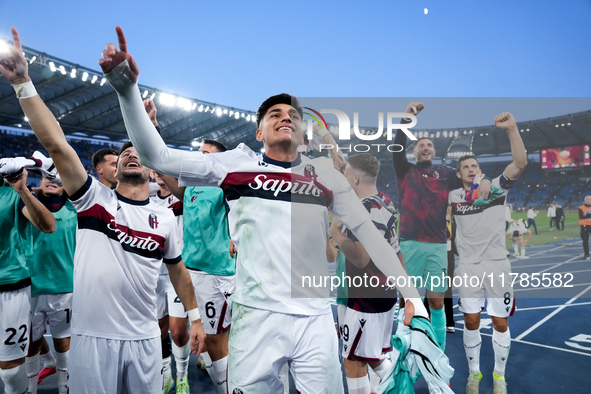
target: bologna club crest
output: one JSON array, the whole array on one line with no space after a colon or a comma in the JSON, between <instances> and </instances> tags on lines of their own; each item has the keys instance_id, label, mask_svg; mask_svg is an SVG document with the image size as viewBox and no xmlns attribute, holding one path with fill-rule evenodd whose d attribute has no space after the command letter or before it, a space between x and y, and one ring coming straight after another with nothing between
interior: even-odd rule
<instances>
[{"instance_id":1,"label":"bologna club crest","mask_svg":"<svg viewBox=\"0 0 591 394\"><path fill-rule=\"evenodd\" d=\"M157 228L159 223L158 222L156 214L152 213L151 213L148 220L149 224L152 229L156 229Z\"/></svg>"},{"instance_id":2,"label":"bologna club crest","mask_svg":"<svg viewBox=\"0 0 591 394\"><path fill-rule=\"evenodd\" d=\"M308 164L305 167L304 172L304 176L310 179L312 179L312 181L316 182L318 177L316 173L314 165Z\"/></svg>"}]
</instances>

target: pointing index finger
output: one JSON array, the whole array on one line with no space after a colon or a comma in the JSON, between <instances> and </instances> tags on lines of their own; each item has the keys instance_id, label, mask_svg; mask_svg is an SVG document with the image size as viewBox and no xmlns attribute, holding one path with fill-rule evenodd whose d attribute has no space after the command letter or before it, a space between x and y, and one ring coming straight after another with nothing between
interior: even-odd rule
<instances>
[{"instance_id":1,"label":"pointing index finger","mask_svg":"<svg viewBox=\"0 0 591 394\"><path fill-rule=\"evenodd\" d=\"M118 40L120 51L124 52L128 52L127 47L126 39L123 31L121 27L120 26L116 26L116 31L118 38Z\"/></svg>"},{"instance_id":2,"label":"pointing index finger","mask_svg":"<svg viewBox=\"0 0 591 394\"><path fill-rule=\"evenodd\" d=\"M22 52L22 48L20 38L17 30L14 26L13 28L12 26L11 31L13 37L14 47L20 53Z\"/></svg>"}]
</instances>

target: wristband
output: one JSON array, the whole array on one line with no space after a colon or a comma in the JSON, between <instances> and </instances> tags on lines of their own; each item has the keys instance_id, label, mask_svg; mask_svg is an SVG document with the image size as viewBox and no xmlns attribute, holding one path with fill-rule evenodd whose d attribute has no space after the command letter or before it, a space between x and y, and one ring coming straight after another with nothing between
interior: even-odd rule
<instances>
[{"instance_id":1,"label":"wristband","mask_svg":"<svg viewBox=\"0 0 591 394\"><path fill-rule=\"evenodd\" d=\"M201 317L198 308L194 308L194 309L188 311L188 315L189 319L191 322L197 320L199 320Z\"/></svg>"},{"instance_id":2,"label":"wristband","mask_svg":"<svg viewBox=\"0 0 591 394\"><path fill-rule=\"evenodd\" d=\"M12 85L16 92L16 95L18 99L25 99L33 97L37 95L38 94L31 80L28 81L20 84Z\"/></svg>"}]
</instances>

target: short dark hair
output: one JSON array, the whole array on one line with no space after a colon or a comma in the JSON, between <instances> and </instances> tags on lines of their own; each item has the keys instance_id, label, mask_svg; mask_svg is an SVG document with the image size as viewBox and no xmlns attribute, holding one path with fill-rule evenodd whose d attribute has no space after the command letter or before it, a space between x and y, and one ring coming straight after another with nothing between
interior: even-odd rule
<instances>
[{"instance_id":1,"label":"short dark hair","mask_svg":"<svg viewBox=\"0 0 591 394\"><path fill-rule=\"evenodd\" d=\"M520 234L519 230L515 230L513 233L514 238L515 237L518 237Z\"/></svg>"},{"instance_id":2,"label":"short dark hair","mask_svg":"<svg viewBox=\"0 0 591 394\"><path fill-rule=\"evenodd\" d=\"M430 141L434 144L433 140L429 137L420 137L422 138L418 138L414 143L413 148L414 149L421 140L425 140L425 139Z\"/></svg>"},{"instance_id":3,"label":"short dark hair","mask_svg":"<svg viewBox=\"0 0 591 394\"><path fill-rule=\"evenodd\" d=\"M461 168L461 163L466 160L471 159L473 159L477 161L478 164L478 161L475 155L463 155L465 156L461 156L458 160L457 167L457 171L459 172Z\"/></svg>"},{"instance_id":4,"label":"short dark hair","mask_svg":"<svg viewBox=\"0 0 591 394\"><path fill-rule=\"evenodd\" d=\"M227 147L222 143L218 141L210 139L203 139L202 143L214 146L218 149L219 152L223 152L227 151Z\"/></svg>"},{"instance_id":5,"label":"short dark hair","mask_svg":"<svg viewBox=\"0 0 591 394\"><path fill-rule=\"evenodd\" d=\"M270 97L263 102L258 109L256 114L257 126L258 128L263 118L266 114L269 109L275 105L280 104L285 104L290 105L295 108L301 117L303 117L303 112L298 100L297 97L290 95L286 93L281 93L281 94Z\"/></svg>"},{"instance_id":6,"label":"short dark hair","mask_svg":"<svg viewBox=\"0 0 591 394\"><path fill-rule=\"evenodd\" d=\"M115 149L111 148L104 148L95 152L92 157L92 165L95 170L97 166L105 161L105 156L110 155L119 156L119 154Z\"/></svg>"},{"instance_id":7,"label":"short dark hair","mask_svg":"<svg viewBox=\"0 0 591 394\"><path fill-rule=\"evenodd\" d=\"M347 163L356 169L360 170L372 177L375 178L379 175L380 166L378 160L373 155L366 153L362 153L354 155L348 157Z\"/></svg>"},{"instance_id":8,"label":"short dark hair","mask_svg":"<svg viewBox=\"0 0 591 394\"><path fill-rule=\"evenodd\" d=\"M126 150L131 147L133 147L133 143L130 141L126 141L126 142L122 144L120 148L119 155L120 155Z\"/></svg>"}]
</instances>

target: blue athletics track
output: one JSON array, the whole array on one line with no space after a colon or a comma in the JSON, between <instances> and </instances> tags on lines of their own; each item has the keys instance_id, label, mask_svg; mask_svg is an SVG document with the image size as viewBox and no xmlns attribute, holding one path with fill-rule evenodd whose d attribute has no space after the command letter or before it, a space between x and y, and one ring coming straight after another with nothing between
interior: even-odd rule
<instances>
[{"instance_id":1,"label":"blue athletics track","mask_svg":"<svg viewBox=\"0 0 591 394\"><path fill-rule=\"evenodd\" d=\"M512 339L510 354L506 372L509 393L591 393L591 260L582 261L582 247L555 243L546 245L527 248L527 258L511 258L513 272L531 277L532 273L550 273L544 277L562 278L562 286L557 282L543 289L535 283L516 280L515 287L517 310L509 321ZM462 338L463 328L463 317L457 306L457 291L454 291L454 316L457 332L447 334L446 354L455 370L451 383L452 391L463 394L468 373ZM483 313L481 324L482 343L481 352L481 369L483 377L480 387L480 393L492 393L492 373L494 362L491 339L492 333L492 324L489 316ZM191 393L216 393L208 375L196 366L196 357L191 356L189 374ZM57 378L52 374L37 388L40 394L57 393ZM415 386L416 393L428 393L426 382L420 377ZM290 392L296 392L291 382ZM46 335L51 347L50 334ZM332 307L336 317L336 305ZM4 387L0 381L0 393ZM566 289L565 284L572 285ZM565 242L578 242L574 240Z\"/></svg>"}]
</instances>

